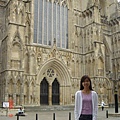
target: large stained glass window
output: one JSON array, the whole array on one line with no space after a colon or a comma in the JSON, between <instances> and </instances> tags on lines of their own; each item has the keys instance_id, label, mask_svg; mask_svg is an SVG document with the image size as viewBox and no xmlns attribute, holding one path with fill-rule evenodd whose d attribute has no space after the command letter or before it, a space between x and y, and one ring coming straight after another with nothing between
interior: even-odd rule
<instances>
[{"instance_id":1,"label":"large stained glass window","mask_svg":"<svg viewBox=\"0 0 120 120\"><path fill-rule=\"evenodd\" d=\"M64 48L68 49L68 9L66 3L62 4L62 0L61 2L54 0L56 1L52 2L45 0L34 0L34 41L32 41L36 44L48 45L52 45L54 40L55 39L56 39L56 43L57 47Z\"/></svg>"}]
</instances>

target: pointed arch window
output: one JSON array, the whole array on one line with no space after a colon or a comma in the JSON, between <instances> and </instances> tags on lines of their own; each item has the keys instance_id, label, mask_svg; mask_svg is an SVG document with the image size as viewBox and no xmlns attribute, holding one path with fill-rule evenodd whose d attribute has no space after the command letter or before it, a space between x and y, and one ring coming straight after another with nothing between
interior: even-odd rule
<instances>
[{"instance_id":1,"label":"pointed arch window","mask_svg":"<svg viewBox=\"0 0 120 120\"><path fill-rule=\"evenodd\" d=\"M54 82L52 84L52 104L55 105L59 105L60 103L60 85L57 79L55 78Z\"/></svg>"},{"instance_id":2,"label":"pointed arch window","mask_svg":"<svg viewBox=\"0 0 120 120\"><path fill-rule=\"evenodd\" d=\"M43 105L48 105L48 99L49 93L48 95L49 91L49 85L46 79L47 78L43 78L43 79L40 84L40 104Z\"/></svg>"},{"instance_id":3,"label":"pointed arch window","mask_svg":"<svg viewBox=\"0 0 120 120\"><path fill-rule=\"evenodd\" d=\"M52 45L54 38L56 39L57 47L64 48L68 49L68 11L67 4L62 4L62 0L61 2L57 1L53 2L45 0L33 0L35 1L34 4L34 41L32 41L36 44L48 45Z\"/></svg>"}]
</instances>

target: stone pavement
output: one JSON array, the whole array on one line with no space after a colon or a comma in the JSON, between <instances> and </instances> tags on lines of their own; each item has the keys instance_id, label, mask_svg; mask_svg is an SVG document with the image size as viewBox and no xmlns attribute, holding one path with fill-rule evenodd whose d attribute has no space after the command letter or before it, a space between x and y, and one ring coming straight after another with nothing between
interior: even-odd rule
<instances>
[{"instance_id":1,"label":"stone pavement","mask_svg":"<svg viewBox=\"0 0 120 120\"><path fill-rule=\"evenodd\" d=\"M25 113L27 114L24 118L23 116L19 117L19 119L16 118L18 117L14 116L10 117L11 116L0 115L0 120L70 120L74 120L74 114L73 110L69 110L68 112L68 110L64 111L63 110L61 111L49 111L33 112L29 112ZM106 118L106 111L107 109L109 113L115 113L114 111L116 110L113 108L105 108L103 112L101 109L102 108L99 108L98 113L98 119L96 120L120 120L120 117L114 117L108 116L108 118ZM69 119L69 112L71 115L71 119ZM36 119L36 113L38 118L39 119ZM53 117L54 115L55 114L55 119L53 119L54 117Z\"/></svg>"}]
</instances>

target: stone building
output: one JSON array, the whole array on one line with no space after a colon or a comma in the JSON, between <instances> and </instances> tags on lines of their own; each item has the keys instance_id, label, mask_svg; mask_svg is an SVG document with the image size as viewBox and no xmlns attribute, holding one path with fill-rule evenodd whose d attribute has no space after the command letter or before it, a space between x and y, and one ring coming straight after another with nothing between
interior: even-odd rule
<instances>
[{"instance_id":1,"label":"stone building","mask_svg":"<svg viewBox=\"0 0 120 120\"><path fill-rule=\"evenodd\" d=\"M38 106L43 105L69 105L74 104L74 95L77 90L79 90L79 82L82 75L87 74L91 77L93 85L94 90L98 93L99 101L100 103L102 99L108 104L114 103L114 96L113 96L115 88L117 89L118 93L119 103L120 101L120 83L115 81L119 81L120 75L120 3L115 0L0 0L0 69L0 104L5 101L13 100L14 106L21 105L34 105Z\"/></svg>"}]
</instances>

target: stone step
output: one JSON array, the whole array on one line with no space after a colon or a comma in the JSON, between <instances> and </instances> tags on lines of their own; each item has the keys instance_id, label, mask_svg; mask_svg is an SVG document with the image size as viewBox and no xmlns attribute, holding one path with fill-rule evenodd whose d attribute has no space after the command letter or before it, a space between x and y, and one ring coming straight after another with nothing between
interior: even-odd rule
<instances>
[{"instance_id":1,"label":"stone step","mask_svg":"<svg viewBox=\"0 0 120 120\"><path fill-rule=\"evenodd\" d=\"M74 109L74 105L65 106L57 105L50 106L46 106L42 105L44 106L24 106L25 113L26 112L35 111L33 112L42 111L49 111L54 110L52 111L59 110L73 110Z\"/></svg>"}]
</instances>

